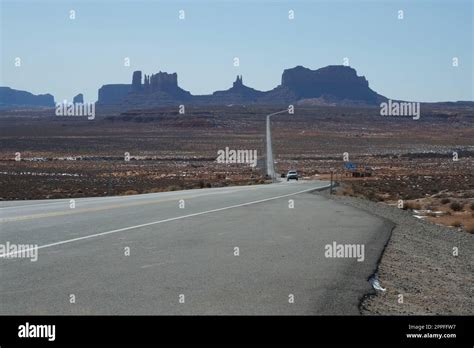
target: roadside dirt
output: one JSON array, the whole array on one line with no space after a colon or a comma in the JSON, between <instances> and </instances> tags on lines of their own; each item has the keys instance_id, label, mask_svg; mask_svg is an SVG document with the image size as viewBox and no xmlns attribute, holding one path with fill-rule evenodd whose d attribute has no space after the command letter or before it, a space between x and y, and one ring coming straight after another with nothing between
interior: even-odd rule
<instances>
[{"instance_id":1,"label":"roadside dirt","mask_svg":"<svg viewBox=\"0 0 474 348\"><path fill-rule=\"evenodd\" d=\"M361 300L360 309L362 315L474 315L473 297L474 293L474 235L457 229L441 226L413 217L410 211L403 210L380 202L378 203L359 198L333 195L332 199L370 212L375 215L391 220L396 224L391 237L382 256L377 273L381 285L386 291L374 291Z\"/></svg>"}]
</instances>

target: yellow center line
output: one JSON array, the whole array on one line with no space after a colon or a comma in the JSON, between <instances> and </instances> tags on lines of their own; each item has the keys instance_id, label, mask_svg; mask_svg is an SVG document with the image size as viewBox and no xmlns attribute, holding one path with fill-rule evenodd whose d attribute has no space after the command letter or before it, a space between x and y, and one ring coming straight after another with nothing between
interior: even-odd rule
<instances>
[{"instance_id":1,"label":"yellow center line","mask_svg":"<svg viewBox=\"0 0 474 348\"><path fill-rule=\"evenodd\" d=\"M8 218L1 218L0 223L28 220L39 218L60 216L77 214L89 212L96 212L105 210L136 206L156 204L165 202L174 201L178 201L181 199L190 199L204 196L209 194L198 194L196 195L184 196L145 202L138 202L125 204L121 204L107 205L99 207L93 208L88 208L78 209L72 208L67 211L53 212L20 216ZM238 190L241 191L256 189L254 187L243 190ZM220 192L216 192L216 194Z\"/></svg>"}]
</instances>

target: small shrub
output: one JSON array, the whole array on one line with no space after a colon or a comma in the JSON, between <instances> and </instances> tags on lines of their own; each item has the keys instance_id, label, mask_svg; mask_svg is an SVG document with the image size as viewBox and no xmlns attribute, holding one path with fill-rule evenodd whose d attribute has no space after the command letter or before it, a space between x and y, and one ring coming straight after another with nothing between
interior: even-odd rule
<instances>
[{"instance_id":1,"label":"small shrub","mask_svg":"<svg viewBox=\"0 0 474 348\"><path fill-rule=\"evenodd\" d=\"M471 234L474 234L474 222L469 222L467 223L466 223L464 227L465 231Z\"/></svg>"},{"instance_id":2,"label":"small shrub","mask_svg":"<svg viewBox=\"0 0 474 348\"><path fill-rule=\"evenodd\" d=\"M372 191L370 191L366 193L367 198L372 201L376 200L376 198L377 198L375 193Z\"/></svg>"},{"instance_id":3,"label":"small shrub","mask_svg":"<svg viewBox=\"0 0 474 348\"><path fill-rule=\"evenodd\" d=\"M124 195L134 195L138 194L138 192L134 190L128 190L124 192Z\"/></svg>"},{"instance_id":4,"label":"small shrub","mask_svg":"<svg viewBox=\"0 0 474 348\"><path fill-rule=\"evenodd\" d=\"M446 204L451 202L452 201L448 198L443 198L441 201L442 204Z\"/></svg>"},{"instance_id":5,"label":"small shrub","mask_svg":"<svg viewBox=\"0 0 474 348\"><path fill-rule=\"evenodd\" d=\"M470 209L473 210L474 210L474 202L470 204Z\"/></svg>"},{"instance_id":6,"label":"small shrub","mask_svg":"<svg viewBox=\"0 0 474 348\"><path fill-rule=\"evenodd\" d=\"M450 208L454 211L460 211L462 210L462 206L461 204L457 202L454 202L450 204Z\"/></svg>"},{"instance_id":7,"label":"small shrub","mask_svg":"<svg viewBox=\"0 0 474 348\"><path fill-rule=\"evenodd\" d=\"M419 203L413 202L408 202L403 206L407 208L405 209L409 209L414 210L414 209L419 210L421 209L421 205Z\"/></svg>"},{"instance_id":8,"label":"small shrub","mask_svg":"<svg viewBox=\"0 0 474 348\"><path fill-rule=\"evenodd\" d=\"M452 222L451 225L451 226L456 227L461 227L462 225L460 221L456 220Z\"/></svg>"},{"instance_id":9,"label":"small shrub","mask_svg":"<svg viewBox=\"0 0 474 348\"><path fill-rule=\"evenodd\" d=\"M342 190L342 194L345 196L352 196L354 195L354 191L352 187L346 187Z\"/></svg>"}]
</instances>

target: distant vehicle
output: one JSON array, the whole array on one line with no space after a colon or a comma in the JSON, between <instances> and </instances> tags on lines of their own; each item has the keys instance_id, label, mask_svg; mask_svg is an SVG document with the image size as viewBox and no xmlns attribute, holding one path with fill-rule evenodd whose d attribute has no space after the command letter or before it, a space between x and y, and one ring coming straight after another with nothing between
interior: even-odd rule
<instances>
[{"instance_id":1,"label":"distant vehicle","mask_svg":"<svg viewBox=\"0 0 474 348\"><path fill-rule=\"evenodd\" d=\"M291 180L289 179L294 179L298 181L298 175L297 171L293 170L289 170L291 171L288 171L287 176L287 181Z\"/></svg>"}]
</instances>

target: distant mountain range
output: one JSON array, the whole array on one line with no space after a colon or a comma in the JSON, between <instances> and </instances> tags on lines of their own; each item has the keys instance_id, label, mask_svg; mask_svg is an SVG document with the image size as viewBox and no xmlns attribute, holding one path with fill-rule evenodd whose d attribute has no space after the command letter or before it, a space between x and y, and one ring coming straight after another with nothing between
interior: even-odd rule
<instances>
[{"instance_id":1,"label":"distant mountain range","mask_svg":"<svg viewBox=\"0 0 474 348\"><path fill-rule=\"evenodd\" d=\"M50 94L35 95L29 92L12 89L8 87L0 87L0 108L23 107L55 107L54 97Z\"/></svg>"},{"instance_id":2,"label":"distant mountain range","mask_svg":"<svg viewBox=\"0 0 474 348\"><path fill-rule=\"evenodd\" d=\"M356 70L347 66L329 66L316 70L311 70L301 66L290 69L286 69L283 73L280 85L269 91L261 91L245 86L241 75L237 77L231 88L221 91L217 91L210 95L194 95L178 86L177 73L169 74L161 71L156 74L142 76L142 71L134 71L131 84L122 84L104 85L99 90L99 98L97 102L98 106L117 106L128 108L143 108L175 105L179 104L206 105L250 105L254 104L271 105L287 105L291 103L314 105L377 105L388 99L370 89L368 81L362 76L358 76Z\"/></svg>"},{"instance_id":3,"label":"distant mountain range","mask_svg":"<svg viewBox=\"0 0 474 348\"><path fill-rule=\"evenodd\" d=\"M159 72L151 75L142 75L142 71L134 71L131 84L105 84L98 91L98 97L97 106L115 108L123 110L132 109L153 108L162 106L191 105L201 106L210 105L278 105L285 106L292 104L307 106L329 105L336 106L377 106L388 99L369 88L368 82L364 76L358 76L356 70L347 66L334 65L314 70L299 66L284 70L281 80L281 84L268 91L260 91L244 85L242 76L237 76L231 88L206 95L194 95L178 86L178 77L176 73ZM0 87L0 108L33 107L55 107L54 99L51 94L35 95L25 91L20 91L5 87ZM428 103L447 106L474 106L474 101L460 102ZM82 100L79 94L75 100Z\"/></svg>"}]
</instances>

